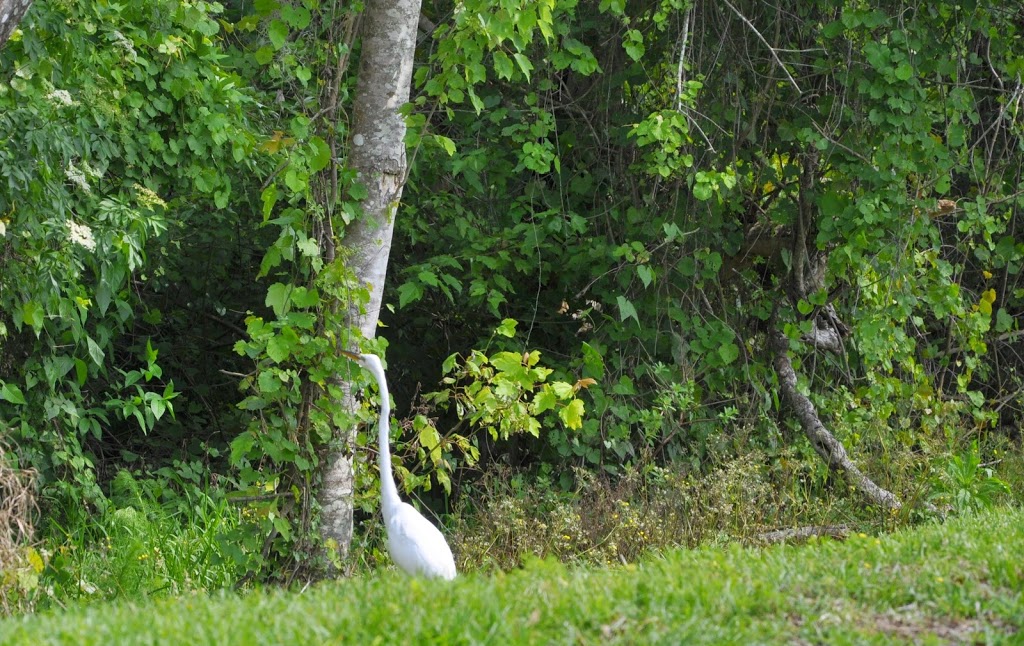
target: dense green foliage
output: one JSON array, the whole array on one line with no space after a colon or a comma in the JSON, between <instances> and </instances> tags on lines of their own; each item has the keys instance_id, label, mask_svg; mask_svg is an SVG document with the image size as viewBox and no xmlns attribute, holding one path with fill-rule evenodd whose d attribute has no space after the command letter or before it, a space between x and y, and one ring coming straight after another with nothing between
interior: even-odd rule
<instances>
[{"instance_id":1,"label":"dense green foliage","mask_svg":"<svg viewBox=\"0 0 1024 646\"><path fill-rule=\"evenodd\" d=\"M515 565L532 552L597 561L635 558L651 547L745 536L763 527L840 518L889 528L944 508L973 512L1021 490L1020 421L1024 403L1018 315L1024 302L1021 242L1023 49L1018 15L995 1L908 6L900 3L622 1L426 1L412 99L407 107L410 176L398 214L380 336L361 345L386 355L399 418L395 469L406 491L424 492L428 506L453 513L464 565ZM0 54L0 431L14 447L9 465L37 472L45 562L20 588L32 594L56 580L56 597L116 596L139 590L207 588L240 581L244 573L281 581L322 571L315 500L324 454L337 448L338 430L375 417L372 401L354 414L340 405L352 367L334 351L351 337L345 314L369 299L345 263L344 228L360 217L366 190L346 164L361 5L337 0L107 3L90 0L38 0ZM770 339L783 331L804 392L864 471L907 503L901 515L881 519L834 476L781 403ZM133 536L204 537L203 579L181 582L191 555L166 572L64 559L61 551L104 545L133 513L146 519ZM375 564L380 549L370 431L358 433L356 501L364 522L353 562ZM545 540L490 540L514 525ZM670 502L683 491L707 506ZM124 497L125 477L146 495ZM657 524L660 513L676 513L677 525ZM85 589L61 583L96 579Z\"/></svg>"},{"instance_id":2,"label":"dense green foliage","mask_svg":"<svg viewBox=\"0 0 1024 646\"><path fill-rule=\"evenodd\" d=\"M121 644L181 642L229 644L352 643L546 643L621 644L826 643L833 644L1010 643L1024 628L1023 574L1018 556L1024 548L1024 513L1003 509L882 537L855 534L845 542L826 541L806 546L778 546L764 549L708 548L697 551L671 551L623 568L568 568L553 561L534 561L524 569L497 576L468 575L450 583L412 580L392 573L322 584L298 594L281 591L208 597L199 595L147 603L127 602L0 621L0 644Z\"/></svg>"}]
</instances>

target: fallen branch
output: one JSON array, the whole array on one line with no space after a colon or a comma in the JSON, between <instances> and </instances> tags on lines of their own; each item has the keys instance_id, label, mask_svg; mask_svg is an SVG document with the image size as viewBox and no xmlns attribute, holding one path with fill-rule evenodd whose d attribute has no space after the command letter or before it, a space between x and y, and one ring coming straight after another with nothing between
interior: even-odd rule
<instances>
[{"instance_id":1,"label":"fallen branch","mask_svg":"<svg viewBox=\"0 0 1024 646\"><path fill-rule=\"evenodd\" d=\"M794 540L805 541L813 536L826 536L834 538L843 539L851 532L847 525L823 525L821 526L807 526L770 531L754 536L754 541L765 544L771 544Z\"/></svg>"}]
</instances>

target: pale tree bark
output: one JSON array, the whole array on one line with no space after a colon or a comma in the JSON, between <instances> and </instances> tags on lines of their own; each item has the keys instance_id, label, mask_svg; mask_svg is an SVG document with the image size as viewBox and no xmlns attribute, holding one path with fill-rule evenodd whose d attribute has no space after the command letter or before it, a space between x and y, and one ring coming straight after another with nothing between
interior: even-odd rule
<instances>
[{"instance_id":1,"label":"pale tree bark","mask_svg":"<svg viewBox=\"0 0 1024 646\"><path fill-rule=\"evenodd\" d=\"M806 436L815 450L826 463L831 471L837 472L845 476L849 483L862 493L871 502L885 509L900 509L902 505L898 498L891 492L879 486L859 469L849 457L842 443L822 423L816 409L810 399L798 389L797 376L788 355L789 341L784 333L776 329L772 331L771 345L774 355L774 366L779 379L780 390L786 403L795 414Z\"/></svg>"},{"instance_id":2,"label":"pale tree bark","mask_svg":"<svg viewBox=\"0 0 1024 646\"><path fill-rule=\"evenodd\" d=\"M364 310L355 305L350 308L349 321L367 339L375 335L381 306L394 225L394 216L403 191L407 168L404 118L397 112L409 99L418 22L420 15L421 0L374 0L366 4L359 29L362 45L348 154L348 166L357 171L358 181L366 188L367 196L362 202L363 216L345 230L341 245L345 248L346 264L369 290L370 298ZM340 436L339 450L328 457L320 496L323 538L336 540L341 557L346 554L351 540L353 517L353 464L351 451L355 428L337 430ZM342 404L354 409L354 401L350 394L343 398Z\"/></svg>"},{"instance_id":3,"label":"pale tree bark","mask_svg":"<svg viewBox=\"0 0 1024 646\"><path fill-rule=\"evenodd\" d=\"M879 486L858 468L850 458L843 445L824 425L813 402L799 390L797 375L789 356L789 338L781 331L775 311L770 320L769 345L774 355L774 365L783 399L795 414L805 435L831 471L841 474L872 503L886 509L901 509L901 502L893 493ZM784 285L792 303L811 298L811 294L824 288L827 252L819 252L811 242L818 217L813 197L815 179L819 171L817 152L811 152L802 156L802 169L798 197L798 206L791 239L791 268ZM811 333L803 335L802 340L818 351L826 351L840 354L843 350L843 338L849 335L850 329L841 321L832 303L816 309Z\"/></svg>"},{"instance_id":4,"label":"pale tree bark","mask_svg":"<svg viewBox=\"0 0 1024 646\"><path fill-rule=\"evenodd\" d=\"M18 25L31 4L33 0L0 0L0 48L2 48Z\"/></svg>"}]
</instances>

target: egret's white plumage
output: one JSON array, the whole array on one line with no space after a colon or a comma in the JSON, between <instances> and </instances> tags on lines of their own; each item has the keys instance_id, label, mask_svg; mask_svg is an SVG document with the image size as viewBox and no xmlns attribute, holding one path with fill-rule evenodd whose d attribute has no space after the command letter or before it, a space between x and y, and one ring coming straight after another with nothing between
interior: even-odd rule
<instances>
[{"instance_id":1,"label":"egret's white plumage","mask_svg":"<svg viewBox=\"0 0 1024 646\"><path fill-rule=\"evenodd\" d=\"M400 500L392 474L389 445L390 411L389 395L384 371L380 358L372 354L359 354L343 352L343 354L361 365L375 377L380 391L381 408L378 432L382 511L387 535L387 547L393 561L408 574L433 578L453 579L457 574L451 550L440 531L411 505Z\"/></svg>"}]
</instances>

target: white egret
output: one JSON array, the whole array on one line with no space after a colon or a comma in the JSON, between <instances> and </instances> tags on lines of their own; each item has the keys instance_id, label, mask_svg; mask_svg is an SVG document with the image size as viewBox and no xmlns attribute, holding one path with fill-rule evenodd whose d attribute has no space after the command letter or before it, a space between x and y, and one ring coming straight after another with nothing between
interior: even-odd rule
<instances>
[{"instance_id":1,"label":"white egret","mask_svg":"<svg viewBox=\"0 0 1024 646\"><path fill-rule=\"evenodd\" d=\"M386 529L388 551L393 561L409 575L452 580L456 575L456 568L451 550L441 532L411 505L402 501L399 497L391 469L391 460L389 447L390 409L389 393L383 367L379 357L372 354L358 354L342 351L343 355L358 363L375 377L379 388L381 410L378 428L379 454L382 511Z\"/></svg>"}]
</instances>

